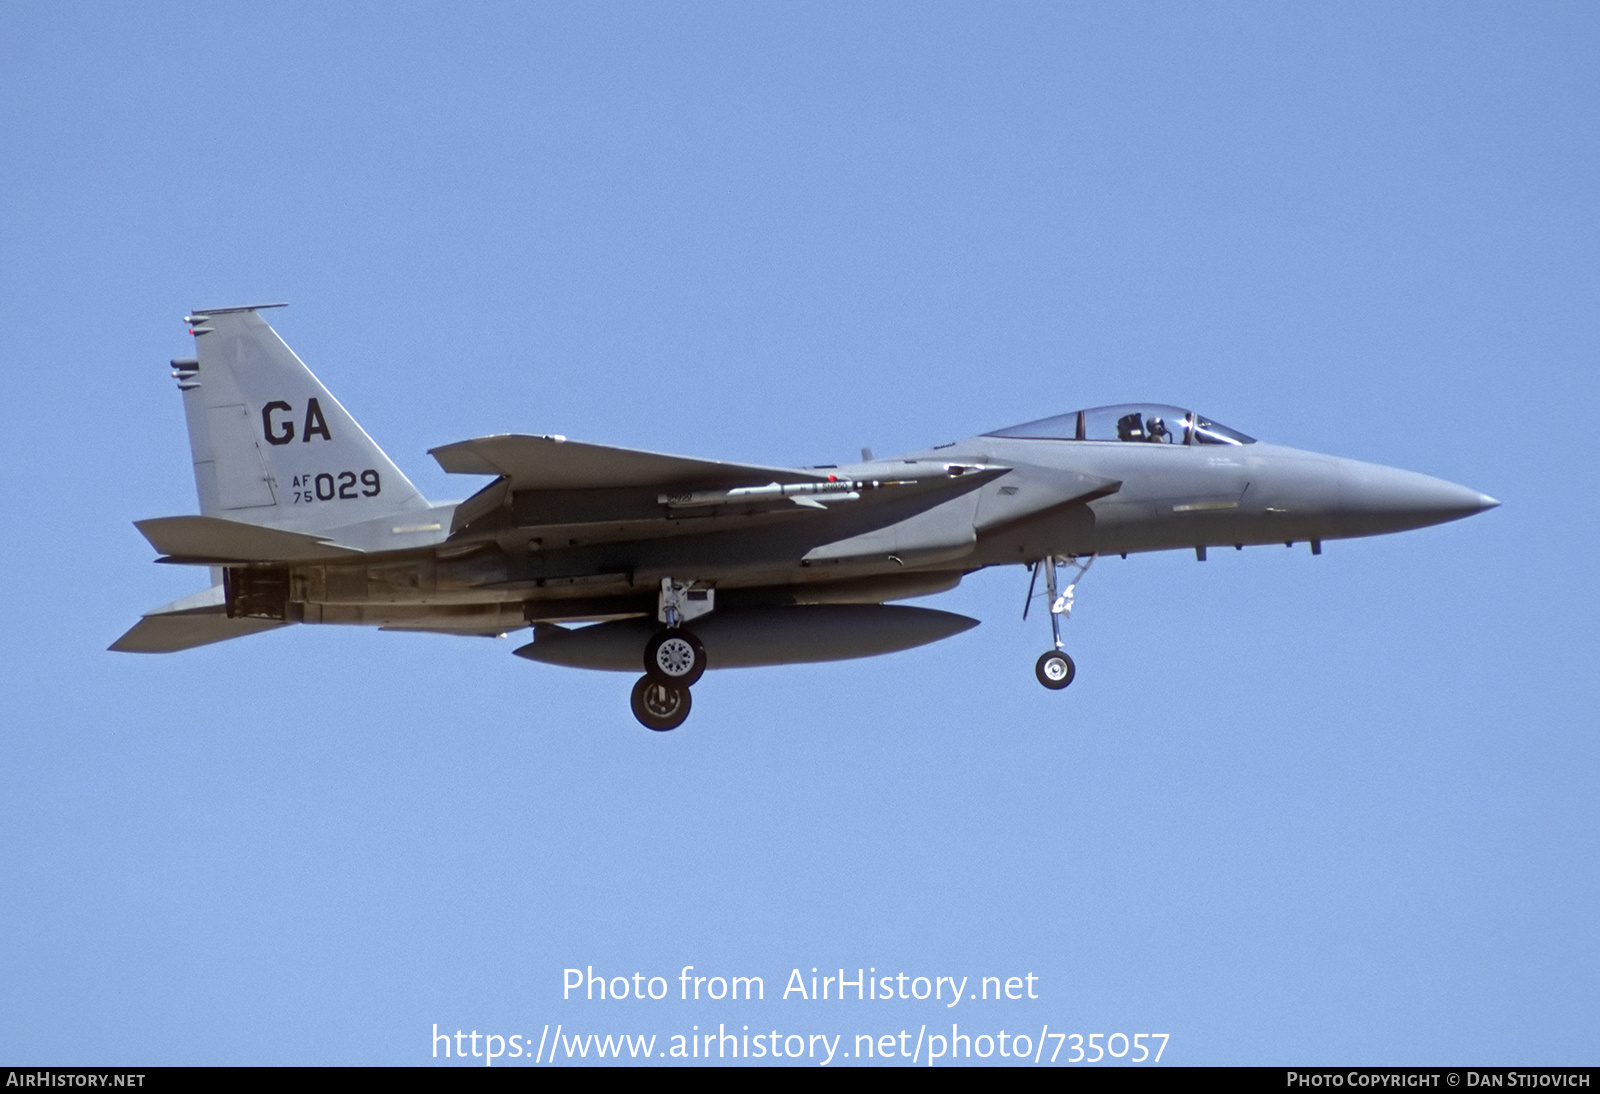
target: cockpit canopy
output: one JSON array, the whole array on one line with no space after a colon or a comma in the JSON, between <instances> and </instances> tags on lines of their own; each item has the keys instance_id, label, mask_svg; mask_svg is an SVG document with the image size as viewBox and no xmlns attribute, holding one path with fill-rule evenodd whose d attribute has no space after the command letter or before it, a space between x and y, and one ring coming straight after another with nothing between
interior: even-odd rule
<instances>
[{"instance_id":1,"label":"cockpit canopy","mask_svg":"<svg viewBox=\"0 0 1600 1094\"><path fill-rule=\"evenodd\" d=\"M984 435L1005 438L1136 442L1174 444L1245 445L1255 443L1255 439L1191 411L1172 406L1155 404L1123 404L1087 409L1005 428Z\"/></svg>"}]
</instances>

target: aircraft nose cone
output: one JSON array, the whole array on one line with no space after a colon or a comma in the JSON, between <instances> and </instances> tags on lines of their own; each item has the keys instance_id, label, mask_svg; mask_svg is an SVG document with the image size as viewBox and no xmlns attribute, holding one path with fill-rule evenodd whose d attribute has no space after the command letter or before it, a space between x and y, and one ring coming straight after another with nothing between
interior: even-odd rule
<instances>
[{"instance_id":1,"label":"aircraft nose cone","mask_svg":"<svg viewBox=\"0 0 1600 1094\"><path fill-rule=\"evenodd\" d=\"M1353 461L1341 461L1343 508L1349 517L1383 531L1422 527L1459 519L1497 507L1501 503L1488 495L1454 483L1409 471Z\"/></svg>"}]
</instances>

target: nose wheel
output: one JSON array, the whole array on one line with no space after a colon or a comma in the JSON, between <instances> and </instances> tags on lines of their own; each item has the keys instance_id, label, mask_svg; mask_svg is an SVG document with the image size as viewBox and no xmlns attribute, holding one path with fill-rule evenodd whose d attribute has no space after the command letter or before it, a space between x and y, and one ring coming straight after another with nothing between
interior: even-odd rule
<instances>
[{"instance_id":1,"label":"nose wheel","mask_svg":"<svg viewBox=\"0 0 1600 1094\"><path fill-rule=\"evenodd\" d=\"M1072 683L1076 674L1076 666L1071 657L1064 652L1060 631L1061 619L1070 617L1076 585L1092 564L1096 556L1091 555L1085 562L1071 556L1059 560L1054 556L1048 556L1033 567L1028 594L1023 615L1025 620L1033 598L1034 587L1040 568L1044 570L1046 578L1046 593L1050 602L1050 618L1054 649L1040 656L1035 665L1036 677L1043 686L1052 690L1062 690ZM1057 567L1060 563L1076 569L1076 578L1057 595Z\"/></svg>"},{"instance_id":2,"label":"nose wheel","mask_svg":"<svg viewBox=\"0 0 1600 1094\"><path fill-rule=\"evenodd\" d=\"M649 729L660 732L675 729L685 721L690 711L692 702L689 687L661 682L647 675L640 678L632 689L631 700L632 711L639 722Z\"/></svg>"},{"instance_id":3,"label":"nose wheel","mask_svg":"<svg viewBox=\"0 0 1600 1094\"><path fill-rule=\"evenodd\" d=\"M1064 689L1072 683L1076 672L1075 664L1070 656L1059 650L1054 650L1041 655L1036 664L1036 675L1040 683L1047 688L1054 690Z\"/></svg>"}]
</instances>

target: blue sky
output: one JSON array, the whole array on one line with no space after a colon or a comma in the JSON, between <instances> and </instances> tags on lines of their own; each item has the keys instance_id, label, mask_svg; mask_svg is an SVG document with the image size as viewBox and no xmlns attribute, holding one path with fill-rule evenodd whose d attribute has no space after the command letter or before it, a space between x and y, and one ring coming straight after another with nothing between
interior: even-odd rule
<instances>
[{"instance_id":1,"label":"blue sky","mask_svg":"<svg viewBox=\"0 0 1600 1094\"><path fill-rule=\"evenodd\" d=\"M1600 16L1590 4L1288 5L44 5L10 10L0 45L0 314L10 511L0 811L0 1058L37 1064L431 1063L431 1026L537 1038L542 1030L671 1035L721 1026L845 1036L939 1029L1169 1034L1168 1063L1593 1063L1600 1040L1594 534L1600 78ZM196 511L180 405L165 363L189 352L187 309L287 299L274 325L430 498L462 497L477 485L439 472L426 448L491 432L522 431L767 464L822 463L907 450L1083 406L1136 400L1187 404L1261 439L1424 471L1495 495L1504 507L1456 525L1326 547L1107 559L1084 581L1067 635L1079 680L1052 694L1031 679L1048 628L1020 618L1025 572L985 571L931 602L984 623L939 645L875 660L710 674L683 730L651 735L627 714L627 679L526 663L505 642L301 627L157 659L104 652L140 612L201 587L200 573L155 565L132 520ZM965 1004L781 1000L791 969L1037 978L1039 999ZM670 981L663 1002L562 1000L564 968ZM682 966L765 979L759 1003L677 1000Z\"/></svg>"}]
</instances>

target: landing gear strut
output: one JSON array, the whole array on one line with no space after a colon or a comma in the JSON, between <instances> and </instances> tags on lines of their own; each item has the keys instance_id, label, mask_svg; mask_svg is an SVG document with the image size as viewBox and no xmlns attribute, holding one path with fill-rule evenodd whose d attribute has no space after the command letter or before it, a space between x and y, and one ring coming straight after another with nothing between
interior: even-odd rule
<instances>
[{"instance_id":1,"label":"landing gear strut","mask_svg":"<svg viewBox=\"0 0 1600 1094\"><path fill-rule=\"evenodd\" d=\"M1075 662L1064 652L1060 631L1060 622L1063 617L1070 617L1076 585L1088 571L1096 556L1090 555L1086 561L1080 561L1075 555L1058 558L1052 555L1044 557L1042 564L1046 578L1046 592L1050 602L1050 618L1054 649L1040 656L1036 664L1036 676L1042 685L1053 690L1064 689L1073 682L1076 672ZM1057 565L1067 566L1076 570L1076 577L1057 595ZM1033 589L1040 566L1036 564L1032 571L1027 601L1024 610L1024 620L1033 597Z\"/></svg>"}]
</instances>

